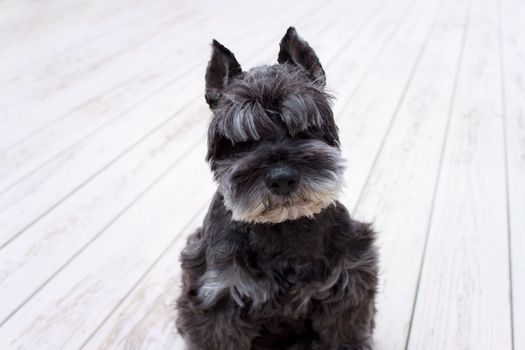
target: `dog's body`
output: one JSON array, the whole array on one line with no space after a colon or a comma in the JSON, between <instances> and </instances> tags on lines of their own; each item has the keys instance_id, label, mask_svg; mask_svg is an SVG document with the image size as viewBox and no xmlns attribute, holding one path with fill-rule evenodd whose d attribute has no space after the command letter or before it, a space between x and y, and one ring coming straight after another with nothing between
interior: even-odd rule
<instances>
[{"instance_id":1,"label":"dog's body","mask_svg":"<svg viewBox=\"0 0 525 350\"><path fill-rule=\"evenodd\" d=\"M325 79L324 72L313 50L290 28L281 42L278 65L259 67L244 73L231 52L215 41L206 76L206 99L214 114L209 131L207 157L219 186L202 228L189 237L187 245L182 254L183 288L177 303L179 315L177 325L190 350L201 349L370 349L377 278L377 256L373 245L374 235L369 226L352 220L344 207L336 200L342 184L343 162L340 154L337 130L329 104L329 97L324 91Z\"/></svg>"}]
</instances>

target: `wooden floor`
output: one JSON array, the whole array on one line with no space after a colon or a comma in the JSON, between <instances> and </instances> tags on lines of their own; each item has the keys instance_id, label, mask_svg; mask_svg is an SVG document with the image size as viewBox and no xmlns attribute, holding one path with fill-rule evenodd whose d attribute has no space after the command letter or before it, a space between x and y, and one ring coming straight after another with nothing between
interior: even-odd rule
<instances>
[{"instance_id":1,"label":"wooden floor","mask_svg":"<svg viewBox=\"0 0 525 350\"><path fill-rule=\"evenodd\" d=\"M358 219L373 220L379 233L381 278L375 339L377 349L525 349L525 2L520 0L306 0L285 4L281 1L127 0L0 0L0 349L180 349L184 348L174 329L172 304L180 289L178 256L187 235L199 225L215 187L204 159L206 126L210 115L203 97L203 76L213 37L232 49L244 67L275 62L280 38L292 23L316 50L327 72L328 84L339 100L334 105L345 155L349 162L344 202Z\"/></svg>"}]
</instances>

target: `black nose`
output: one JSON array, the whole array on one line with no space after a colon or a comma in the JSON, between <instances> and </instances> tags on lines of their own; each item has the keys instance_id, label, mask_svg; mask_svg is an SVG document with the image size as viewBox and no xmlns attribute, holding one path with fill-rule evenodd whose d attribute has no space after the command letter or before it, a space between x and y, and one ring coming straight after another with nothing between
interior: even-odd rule
<instances>
[{"instance_id":1,"label":"black nose","mask_svg":"<svg viewBox=\"0 0 525 350\"><path fill-rule=\"evenodd\" d=\"M287 195L295 191L298 185L300 180L300 176L298 171L292 168L282 166L271 169L267 174L265 178L266 186L275 194L283 195Z\"/></svg>"}]
</instances>

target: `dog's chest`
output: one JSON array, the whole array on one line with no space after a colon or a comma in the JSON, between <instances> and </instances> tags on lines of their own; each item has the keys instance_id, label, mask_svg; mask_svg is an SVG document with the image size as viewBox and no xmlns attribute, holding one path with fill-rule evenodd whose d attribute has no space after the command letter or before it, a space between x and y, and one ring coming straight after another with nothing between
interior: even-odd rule
<instances>
[{"instance_id":1,"label":"dog's chest","mask_svg":"<svg viewBox=\"0 0 525 350\"><path fill-rule=\"evenodd\" d=\"M276 306L285 314L296 316L307 313L313 302L317 300L325 300L338 293L336 289L341 287L341 281L345 279L346 273L341 264L337 264L324 257L315 259L297 258L288 259L278 258L271 260L265 259L255 256L247 256L246 264L232 264L222 272L211 270L206 273L203 280L202 295L206 300L215 299L227 292L240 307L263 311L267 308L275 310Z\"/></svg>"},{"instance_id":2,"label":"dog's chest","mask_svg":"<svg viewBox=\"0 0 525 350\"><path fill-rule=\"evenodd\" d=\"M265 227L260 229L239 230L235 236L233 233L229 236L238 238L228 242L228 249L216 249L215 252L228 251L227 255L220 257L221 265L210 264L207 271L201 279L202 285L200 292L201 299L207 304L212 304L221 297L228 294L239 306L252 309L281 308L284 312L296 314L307 310L315 300L325 300L336 293L335 289L341 286L347 272L343 267L343 255L335 252L331 244L329 225L320 226L311 225L292 225L278 229Z\"/></svg>"},{"instance_id":3,"label":"dog's chest","mask_svg":"<svg viewBox=\"0 0 525 350\"><path fill-rule=\"evenodd\" d=\"M341 277L342 270L342 261L337 261L340 259L333 259L323 256L315 258L306 258L290 259L283 262L281 268L273 271L269 279L276 283L280 292L292 299L305 297L316 298L321 298L324 291L332 288L337 280Z\"/></svg>"}]
</instances>

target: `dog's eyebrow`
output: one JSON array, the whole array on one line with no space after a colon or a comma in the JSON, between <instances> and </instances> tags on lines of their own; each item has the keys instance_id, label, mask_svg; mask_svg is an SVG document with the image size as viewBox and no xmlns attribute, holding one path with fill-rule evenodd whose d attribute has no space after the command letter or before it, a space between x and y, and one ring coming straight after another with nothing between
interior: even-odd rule
<instances>
[{"instance_id":1,"label":"dog's eyebrow","mask_svg":"<svg viewBox=\"0 0 525 350\"><path fill-rule=\"evenodd\" d=\"M293 136L311 127L322 128L325 123L325 118L332 118L332 112L327 102L321 101L316 101L316 98L306 94L301 96L297 95L290 95L281 102L279 112L273 108L265 108L257 101L233 101L223 104L217 112L215 118L216 126L219 133L234 142L242 142L250 140L258 140L271 136L276 133L278 129L285 127L289 134Z\"/></svg>"},{"instance_id":2,"label":"dog's eyebrow","mask_svg":"<svg viewBox=\"0 0 525 350\"><path fill-rule=\"evenodd\" d=\"M249 141L256 141L274 137L279 129L284 128L292 137L310 128L321 129L327 129L323 134L333 134L332 128L334 123L331 107L332 96L323 89L305 78L303 72L299 70L291 70L287 65L274 67L270 67L270 74L266 65L265 70L252 69L241 79L235 80L224 94L214 113L211 127L215 133L223 136L234 143Z\"/></svg>"},{"instance_id":3,"label":"dog's eyebrow","mask_svg":"<svg viewBox=\"0 0 525 350\"><path fill-rule=\"evenodd\" d=\"M263 135L275 132L276 126L273 120L258 102L246 101L240 103L229 103L221 106L219 111L215 114L213 122L219 133L234 142L244 142L250 140L257 140L262 139Z\"/></svg>"}]
</instances>

